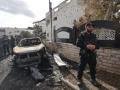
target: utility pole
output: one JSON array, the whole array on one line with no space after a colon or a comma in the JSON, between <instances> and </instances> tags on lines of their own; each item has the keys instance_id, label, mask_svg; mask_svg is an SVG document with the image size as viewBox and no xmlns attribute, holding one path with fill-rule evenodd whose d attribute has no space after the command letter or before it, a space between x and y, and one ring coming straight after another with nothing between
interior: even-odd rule
<instances>
[{"instance_id":1,"label":"utility pole","mask_svg":"<svg viewBox=\"0 0 120 90\"><path fill-rule=\"evenodd\" d=\"M51 41L53 41L53 36L52 23L52 2L49 0L49 8L50 16L51 28Z\"/></svg>"}]
</instances>

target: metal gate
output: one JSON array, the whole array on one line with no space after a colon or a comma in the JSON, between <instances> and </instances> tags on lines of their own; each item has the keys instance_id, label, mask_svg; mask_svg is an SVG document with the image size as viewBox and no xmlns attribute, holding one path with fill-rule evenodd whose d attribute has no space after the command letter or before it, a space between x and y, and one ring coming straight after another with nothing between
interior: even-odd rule
<instances>
[{"instance_id":1,"label":"metal gate","mask_svg":"<svg viewBox=\"0 0 120 90\"><path fill-rule=\"evenodd\" d=\"M111 22L113 21L99 20L95 20L97 21L92 21L93 24L95 29L94 32L96 33L98 40L100 48L101 47L107 47L120 48L120 24L119 23ZM80 30L80 32L86 29L84 28L85 24L81 26L79 30Z\"/></svg>"},{"instance_id":2,"label":"metal gate","mask_svg":"<svg viewBox=\"0 0 120 90\"><path fill-rule=\"evenodd\" d=\"M99 46L102 47L120 48L120 23L116 23L111 21L101 20L97 20L95 21L90 21L93 23L94 27L95 28L94 33L96 33L98 40ZM55 29L54 35L55 33L55 41L58 42L71 43L75 44L76 41L75 30L71 29L73 28L66 27L62 27L60 28L56 30ZM79 32L81 32L85 30L85 24L84 24L79 28ZM67 35L68 33L69 37L65 38L64 39L64 35ZM62 32L63 32L60 37L59 34Z\"/></svg>"},{"instance_id":3,"label":"metal gate","mask_svg":"<svg viewBox=\"0 0 120 90\"><path fill-rule=\"evenodd\" d=\"M55 30L54 34L55 32L55 42L60 42L69 43L73 43L74 39L74 32L72 28L66 27L62 27L60 28L56 30Z\"/></svg>"}]
</instances>

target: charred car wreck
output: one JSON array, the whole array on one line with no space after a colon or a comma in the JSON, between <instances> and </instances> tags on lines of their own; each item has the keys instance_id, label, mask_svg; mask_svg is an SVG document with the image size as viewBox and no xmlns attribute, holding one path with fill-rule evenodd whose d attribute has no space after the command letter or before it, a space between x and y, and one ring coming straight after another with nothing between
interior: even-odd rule
<instances>
[{"instance_id":1,"label":"charred car wreck","mask_svg":"<svg viewBox=\"0 0 120 90\"><path fill-rule=\"evenodd\" d=\"M43 44L40 38L25 38L20 41L19 45L14 48L13 47L14 56L13 63L14 63L13 65L17 68L22 68L28 71L30 71L30 74L35 81L39 82L41 81L48 80L48 84L51 85L59 85L61 81L62 76L63 77L61 73L60 72L59 67L62 67L67 65L67 64L63 62L59 56L59 54L53 53L50 52L52 51L48 49L50 48L45 47L45 44Z\"/></svg>"},{"instance_id":2,"label":"charred car wreck","mask_svg":"<svg viewBox=\"0 0 120 90\"><path fill-rule=\"evenodd\" d=\"M22 39L18 45L19 46L17 46L13 48L14 56L13 62L15 67L22 68L28 68L26 69L30 70L31 74L35 80L43 80L44 78L44 76L40 73L40 69L38 69L42 67L43 68L42 66L47 66L49 68L51 66L46 53L46 49L44 44L42 43L40 38L24 38L26 39Z\"/></svg>"},{"instance_id":3,"label":"charred car wreck","mask_svg":"<svg viewBox=\"0 0 120 90\"><path fill-rule=\"evenodd\" d=\"M13 50L15 57L15 61L14 61L17 66L19 67L23 67L33 65L40 63L42 59L46 52L45 51L45 47L43 43L42 44L40 38L25 38L27 39L22 39L19 44L19 45L14 48Z\"/></svg>"}]
</instances>

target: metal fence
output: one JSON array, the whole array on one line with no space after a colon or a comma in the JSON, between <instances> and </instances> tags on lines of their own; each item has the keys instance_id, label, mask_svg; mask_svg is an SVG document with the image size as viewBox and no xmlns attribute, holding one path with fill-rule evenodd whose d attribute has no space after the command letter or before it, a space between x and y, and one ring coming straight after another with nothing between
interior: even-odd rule
<instances>
[{"instance_id":1,"label":"metal fence","mask_svg":"<svg viewBox=\"0 0 120 90\"><path fill-rule=\"evenodd\" d=\"M96 33L98 40L99 46L102 47L107 47L116 48L120 48L120 23L113 22L111 21L101 20L97 20L95 21L91 21L93 24L95 28L94 33ZM78 29L80 30L76 30L75 32L75 30L68 27L62 27L55 31L55 36L56 42L60 42L71 43L75 44L76 42L77 36L78 38L79 33L85 30L85 24L84 24ZM69 38L65 40L64 38L58 38L57 35L61 32L63 32L61 31L68 32L70 36Z\"/></svg>"},{"instance_id":2,"label":"metal fence","mask_svg":"<svg viewBox=\"0 0 120 90\"><path fill-rule=\"evenodd\" d=\"M97 36L99 44L99 46L104 47L105 47L120 48L120 23L117 23L112 21L100 20L95 20L97 21L92 21L92 22L94 26L95 30L94 30ZM79 30L80 30L80 32L84 30L84 28L85 24L81 26Z\"/></svg>"}]
</instances>

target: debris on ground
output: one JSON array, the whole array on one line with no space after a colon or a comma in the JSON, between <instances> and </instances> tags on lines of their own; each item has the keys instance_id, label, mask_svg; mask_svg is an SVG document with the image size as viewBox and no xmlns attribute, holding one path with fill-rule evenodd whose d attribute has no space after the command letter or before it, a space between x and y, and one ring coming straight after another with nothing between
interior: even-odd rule
<instances>
[{"instance_id":1,"label":"debris on ground","mask_svg":"<svg viewBox=\"0 0 120 90\"><path fill-rule=\"evenodd\" d=\"M85 71L83 79L83 84L79 85L77 83L77 69L72 66L72 64L61 59L58 54L56 54L60 61L61 62L66 64L67 62L67 66L65 65L62 66L58 64L55 60L54 53L53 55L47 52L46 56L47 57L42 60L41 64L24 68L20 68L12 67L14 68L8 67L10 71L6 76L2 82L1 80L0 89L1 90L119 90L120 83L119 82L120 80L119 76L106 72L102 71L98 71L97 74L97 79L100 84L100 87L97 87L93 85L92 84L90 81L90 76L88 71L89 70ZM4 67L9 64L4 63ZM0 67L2 67L2 63L0 63ZM67 67L68 65L72 67ZM45 63L45 62L49 62L50 63ZM9 70L5 70L3 71L7 71ZM4 62L6 62L5 59ZM112 79L109 79L110 77ZM8 61L10 61L9 59ZM0 70L1 72L1 68ZM109 78L107 78L108 76ZM7 88L6 86L7 84Z\"/></svg>"},{"instance_id":2,"label":"debris on ground","mask_svg":"<svg viewBox=\"0 0 120 90\"><path fill-rule=\"evenodd\" d=\"M38 68L32 67L30 67L31 74L33 78L37 81L39 81L39 82L44 80L45 79L43 75L39 72Z\"/></svg>"}]
</instances>

